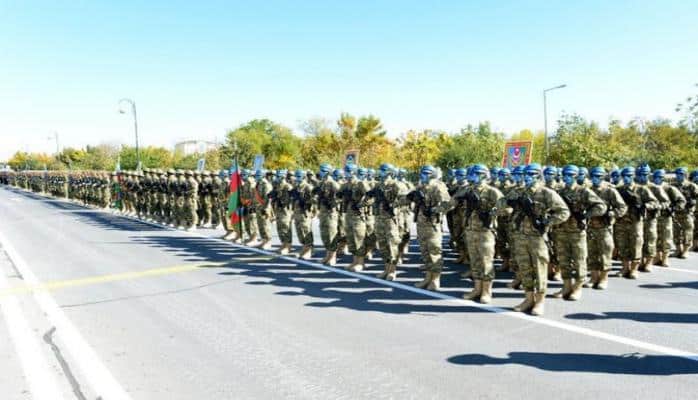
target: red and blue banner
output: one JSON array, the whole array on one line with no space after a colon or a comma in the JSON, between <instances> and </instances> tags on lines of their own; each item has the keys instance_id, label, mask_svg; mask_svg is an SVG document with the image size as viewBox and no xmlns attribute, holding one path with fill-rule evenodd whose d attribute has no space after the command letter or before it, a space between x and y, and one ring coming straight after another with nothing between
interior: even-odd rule
<instances>
[{"instance_id":1,"label":"red and blue banner","mask_svg":"<svg viewBox=\"0 0 698 400\"><path fill-rule=\"evenodd\" d=\"M230 169L230 181L227 212L226 213L231 225L231 227L239 231L241 228L241 221L240 208L241 206L240 195L241 177L236 156L233 162L233 164Z\"/></svg>"},{"instance_id":2,"label":"red and blue banner","mask_svg":"<svg viewBox=\"0 0 698 400\"><path fill-rule=\"evenodd\" d=\"M513 141L505 143L505 145L502 166L507 168L512 169L518 166L522 166L530 163L532 152L532 141Z\"/></svg>"}]
</instances>

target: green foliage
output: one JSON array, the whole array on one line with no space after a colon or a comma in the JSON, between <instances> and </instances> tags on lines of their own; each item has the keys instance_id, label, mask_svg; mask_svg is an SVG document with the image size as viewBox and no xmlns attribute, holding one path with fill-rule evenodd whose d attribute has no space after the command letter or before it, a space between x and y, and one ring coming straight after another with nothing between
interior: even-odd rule
<instances>
[{"instance_id":1,"label":"green foliage","mask_svg":"<svg viewBox=\"0 0 698 400\"><path fill-rule=\"evenodd\" d=\"M171 151L163 147L148 146L144 148L139 149L140 158L143 168L168 168L174 164L174 156ZM137 157L135 147L123 145L120 151L119 155L121 162L121 169L136 169L137 163Z\"/></svg>"},{"instance_id":2,"label":"green foliage","mask_svg":"<svg viewBox=\"0 0 698 400\"><path fill-rule=\"evenodd\" d=\"M238 160L241 165L252 166L256 154L263 154L265 158L265 168L290 168L297 165L297 157L301 148L302 140L293 134L290 129L267 119L255 119L227 133L227 144L220 150L224 159L232 160L236 144Z\"/></svg>"},{"instance_id":3,"label":"green foliage","mask_svg":"<svg viewBox=\"0 0 698 400\"><path fill-rule=\"evenodd\" d=\"M436 162L437 165L443 169L455 168L477 163L482 163L491 166L501 164L505 140L504 133L492 131L491 126L489 122L480 122L477 127L469 125L462 129L460 133L452 137L453 144L443 149Z\"/></svg>"},{"instance_id":4,"label":"green foliage","mask_svg":"<svg viewBox=\"0 0 698 400\"><path fill-rule=\"evenodd\" d=\"M19 170L29 169L30 170L43 170L45 167L48 168L53 165L52 161L54 159L44 153L33 153L21 152L17 151L7 162L12 169Z\"/></svg>"},{"instance_id":5,"label":"green foliage","mask_svg":"<svg viewBox=\"0 0 698 400\"><path fill-rule=\"evenodd\" d=\"M689 131L695 134L698 134L698 94L687 97L685 102L677 104L675 111L681 113L681 118L679 122L679 125L686 128ZM694 86L698 89L698 83Z\"/></svg>"}]
</instances>

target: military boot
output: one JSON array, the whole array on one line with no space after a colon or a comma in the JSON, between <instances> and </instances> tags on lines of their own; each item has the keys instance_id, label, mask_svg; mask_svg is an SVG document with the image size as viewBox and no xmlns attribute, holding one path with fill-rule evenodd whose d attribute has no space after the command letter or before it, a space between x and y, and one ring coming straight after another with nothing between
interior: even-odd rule
<instances>
[{"instance_id":1,"label":"military boot","mask_svg":"<svg viewBox=\"0 0 698 400\"><path fill-rule=\"evenodd\" d=\"M629 270L626 276L625 277L629 279L637 279L637 272L639 264L639 262L637 261L632 261L630 264Z\"/></svg>"},{"instance_id":2,"label":"military boot","mask_svg":"<svg viewBox=\"0 0 698 400\"><path fill-rule=\"evenodd\" d=\"M396 278L396 264L390 264L390 268L388 274L385 279L389 281L394 281Z\"/></svg>"},{"instance_id":3,"label":"military boot","mask_svg":"<svg viewBox=\"0 0 698 400\"><path fill-rule=\"evenodd\" d=\"M282 245L279 250L279 253L282 255L288 255L291 249L291 244L289 243L282 243Z\"/></svg>"},{"instance_id":4,"label":"military boot","mask_svg":"<svg viewBox=\"0 0 698 400\"><path fill-rule=\"evenodd\" d=\"M584 288L590 288L594 287L597 283L599 278L599 271L593 270L590 272L591 276L590 279L586 280L583 285Z\"/></svg>"},{"instance_id":5,"label":"military boot","mask_svg":"<svg viewBox=\"0 0 698 400\"><path fill-rule=\"evenodd\" d=\"M567 299L572 291L573 290L572 283L571 279L563 279L563 286L559 291L554 293L552 296L555 298L562 298Z\"/></svg>"},{"instance_id":6,"label":"military boot","mask_svg":"<svg viewBox=\"0 0 698 400\"><path fill-rule=\"evenodd\" d=\"M384 279L389 273L390 269L390 263L385 263L383 272L379 274L376 275L376 278L380 279Z\"/></svg>"},{"instance_id":7,"label":"military boot","mask_svg":"<svg viewBox=\"0 0 698 400\"><path fill-rule=\"evenodd\" d=\"M440 289L440 277L441 273L439 272L432 272L431 276L431 280L427 286L427 289L431 291L439 291Z\"/></svg>"},{"instance_id":8,"label":"military boot","mask_svg":"<svg viewBox=\"0 0 698 400\"><path fill-rule=\"evenodd\" d=\"M511 282L507 283L507 287L515 290L519 290L521 287L522 281L518 273L516 273L516 274Z\"/></svg>"},{"instance_id":9,"label":"military boot","mask_svg":"<svg viewBox=\"0 0 698 400\"><path fill-rule=\"evenodd\" d=\"M355 255L354 260L350 266L348 268L349 271L355 272L359 272L363 270L364 268L364 263L365 257L361 256L356 256Z\"/></svg>"},{"instance_id":10,"label":"military boot","mask_svg":"<svg viewBox=\"0 0 698 400\"><path fill-rule=\"evenodd\" d=\"M488 304L491 302L492 296L492 286L493 282L491 281L482 281L482 292L480 296L479 302L483 304Z\"/></svg>"},{"instance_id":11,"label":"military boot","mask_svg":"<svg viewBox=\"0 0 698 400\"><path fill-rule=\"evenodd\" d=\"M256 244L257 240L257 234L253 235L246 241L243 243L247 246L253 246Z\"/></svg>"},{"instance_id":12,"label":"military boot","mask_svg":"<svg viewBox=\"0 0 698 400\"><path fill-rule=\"evenodd\" d=\"M534 293L531 291L526 291L525 294L525 299L519 304L514 307L513 310L517 312L526 312L530 310L534 305Z\"/></svg>"},{"instance_id":13,"label":"military boot","mask_svg":"<svg viewBox=\"0 0 698 400\"><path fill-rule=\"evenodd\" d=\"M430 271L426 271L425 274L425 278L421 281L417 283L414 284L415 287L424 289L425 288L430 284L432 278L432 274Z\"/></svg>"},{"instance_id":14,"label":"military boot","mask_svg":"<svg viewBox=\"0 0 698 400\"><path fill-rule=\"evenodd\" d=\"M312 246L304 245L299 255L299 258L303 260L307 260L311 259L312 255Z\"/></svg>"},{"instance_id":15,"label":"military boot","mask_svg":"<svg viewBox=\"0 0 698 400\"><path fill-rule=\"evenodd\" d=\"M603 270L605 271L599 271L599 277L597 282L594 286L593 289L603 290L607 289L608 281L608 275L609 271Z\"/></svg>"},{"instance_id":16,"label":"military boot","mask_svg":"<svg viewBox=\"0 0 698 400\"><path fill-rule=\"evenodd\" d=\"M221 238L225 240L230 240L234 238L236 236L236 232L235 231L231 231L227 233Z\"/></svg>"},{"instance_id":17,"label":"military boot","mask_svg":"<svg viewBox=\"0 0 698 400\"><path fill-rule=\"evenodd\" d=\"M269 250L272 248L271 241L270 239L266 239L260 244L259 248L263 250Z\"/></svg>"},{"instance_id":18,"label":"military boot","mask_svg":"<svg viewBox=\"0 0 698 400\"><path fill-rule=\"evenodd\" d=\"M474 287L472 291L468 293L463 295L463 298L467 300L471 300L473 301L480 298L482 294L483 286L483 281L481 280L475 280L474 285Z\"/></svg>"},{"instance_id":19,"label":"military boot","mask_svg":"<svg viewBox=\"0 0 698 400\"><path fill-rule=\"evenodd\" d=\"M532 309L531 310L531 315L538 316L542 316L544 313L544 311L545 293L536 293L534 296L534 303L535 303Z\"/></svg>"},{"instance_id":20,"label":"military boot","mask_svg":"<svg viewBox=\"0 0 698 400\"><path fill-rule=\"evenodd\" d=\"M325 255L322 260L321 262L323 265L327 265L326 264L329 258L330 252L328 251L326 251Z\"/></svg>"},{"instance_id":21,"label":"military boot","mask_svg":"<svg viewBox=\"0 0 698 400\"><path fill-rule=\"evenodd\" d=\"M693 246L692 251L694 252L698 252L698 239L694 239L693 242Z\"/></svg>"},{"instance_id":22,"label":"military boot","mask_svg":"<svg viewBox=\"0 0 698 400\"><path fill-rule=\"evenodd\" d=\"M325 262L324 261L324 265L333 266L337 265L336 264L337 258L337 252L335 251L331 251L329 252Z\"/></svg>"},{"instance_id":23,"label":"military boot","mask_svg":"<svg viewBox=\"0 0 698 400\"><path fill-rule=\"evenodd\" d=\"M630 270L631 261L622 261L622 266L621 270L613 274L612 276L617 277L627 277L628 274Z\"/></svg>"},{"instance_id":24,"label":"military boot","mask_svg":"<svg viewBox=\"0 0 698 400\"><path fill-rule=\"evenodd\" d=\"M566 299L572 301L576 301L580 299L581 299L583 283L583 279L577 279L572 285L570 293Z\"/></svg>"},{"instance_id":25,"label":"military boot","mask_svg":"<svg viewBox=\"0 0 698 400\"><path fill-rule=\"evenodd\" d=\"M668 260L668 252L662 252L662 255L659 266L664 267L669 267Z\"/></svg>"},{"instance_id":26,"label":"military boot","mask_svg":"<svg viewBox=\"0 0 698 400\"><path fill-rule=\"evenodd\" d=\"M652 258L650 257L642 257L638 269L641 272L647 272L647 273L651 272L650 266L651 264Z\"/></svg>"},{"instance_id":27,"label":"military boot","mask_svg":"<svg viewBox=\"0 0 698 400\"><path fill-rule=\"evenodd\" d=\"M655 256L652 261L652 264L656 266L661 266L662 264L662 256L663 252L661 251L657 251L657 252L655 255Z\"/></svg>"},{"instance_id":28,"label":"military boot","mask_svg":"<svg viewBox=\"0 0 698 400\"><path fill-rule=\"evenodd\" d=\"M369 260L369 261L373 259L373 250L367 250L365 258Z\"/></svg>"}]
</instances>

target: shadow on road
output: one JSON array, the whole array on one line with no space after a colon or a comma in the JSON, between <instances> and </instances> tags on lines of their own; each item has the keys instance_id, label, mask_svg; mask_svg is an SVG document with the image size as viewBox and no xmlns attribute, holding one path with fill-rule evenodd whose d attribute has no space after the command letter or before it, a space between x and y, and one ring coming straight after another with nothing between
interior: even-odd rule
<instances>
[{"instance_id":1,"label":"shadow on road","mask_svg":"<svg viewBox=\"0 0 698 400\"><path fill-rule=\"evenodd\" d=\"M686 323L693 324L698 323L698 314L692 313L674 313L652 312L606 312L601 314L583 313L568 314L565 318L577 320L594 320L617 319L629 320L646 323Z\"/></svg>"},{"instance_id":2,"label":"shadow on road","mask_svg":"<svg viewBox=\"0 0 698 400\"><path fill-rule=\"evenodd\" d=\"M253 285L270 285L285 289L275 293L284 296L306 296L319 300L306 303L307 306L322 308L334 307L345 308L361 311L372 311L399 314L417 313L470 312L486 312L478 308L447 303L414 293L392 288L327 271L305 266L276 256L271 256L255 253L245 248L236 248L221 242L215 242L204 238L163 236L133 237L137 242L153 246L182 257L186 257L186 261L230 262L224 265L203 265L202 268L229 269L218 273L223 276L242 276L256 279L247 283ZM398 278L404 280L410 277L415 281L422 276L417 267L410 267ZM450 273L455 276L445 282L457 282L463 292L463 282L457 277L457 273ZM374 266L368 274L373 274L380 271Z\"/></svg>"},{"instance_id":3,"label":"shadow on road","mask_svg":"<svg viewBox=\"0 0 698 400\"><path fill-rule=\"evenodd\" d=\"M643 284L639 285L640 288L657 289L668 289L681 288L698 289L698 281L688 281L686 282L668 282L665 284Z\"/></svg>"},{"instance_id":4,"label":"shadow on road","mask_svg":"<svg viewBox=\"0 0 698 400\"><path fill-rule=\"evenodd\" d=\"M512 352L505 358L492 357L484 354L464 354L451 357L446 360L452 364L485 366L490 365L505 365L510 364L527 366L546 371L557 372L586 372L612 374L643 375L664 375L694 374L698 373L698 362L678 357L659 355L649 355L636 353L621 355L612 355L573 353Z\"/></svg>"}]
</instances>

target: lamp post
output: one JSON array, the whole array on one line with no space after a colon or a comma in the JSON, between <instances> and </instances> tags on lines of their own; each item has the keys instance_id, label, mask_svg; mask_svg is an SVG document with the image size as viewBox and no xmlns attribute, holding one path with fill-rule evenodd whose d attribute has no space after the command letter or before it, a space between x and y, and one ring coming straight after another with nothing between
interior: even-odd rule
<instances>
[{"instance_id":1,"label":"lamp post","mask_svg":"<svg viewBox=\"0 0 698 400\"><path fill-rule=\"evenodd\" d=\"M545 146L545 163L548 164L549 160L549 140L548 136L547 115L547 92L555 90L564 88L568 85L563 84L561 85L546 89L543 92L544 119L544 126L545 134L544 138Z\"/></svg>"},{"instance_id":2,"label":"lamp post","mask_svg":"<svg viewBox=\"0 0 698 400\"><path fill-rule=\"evenodd\" d=\"M131 107L131 109L134 121L135 143L136 155L137 161L137 165L136 169L139 170L141 166L141 163L139 149L138 129L137 118L137 114L135 101L128 98L124 98L119 101L119 113L124 114L127 112L121 107L122 103L128 103Z\"/></svg>"},{"instance_id":3,"label":"lamp post","mask_svg":"<svg viewBox=\"0 0 698 400\"><path fill-rule=\"evenodd\" d=\"M59 141L58 134L55 130L53 133L53 137L50 137L50 136L46 139L51 140L55 140L56 148L56 155L57 157L60 153L59 146Z\"/></svg>"}]
</instances>

